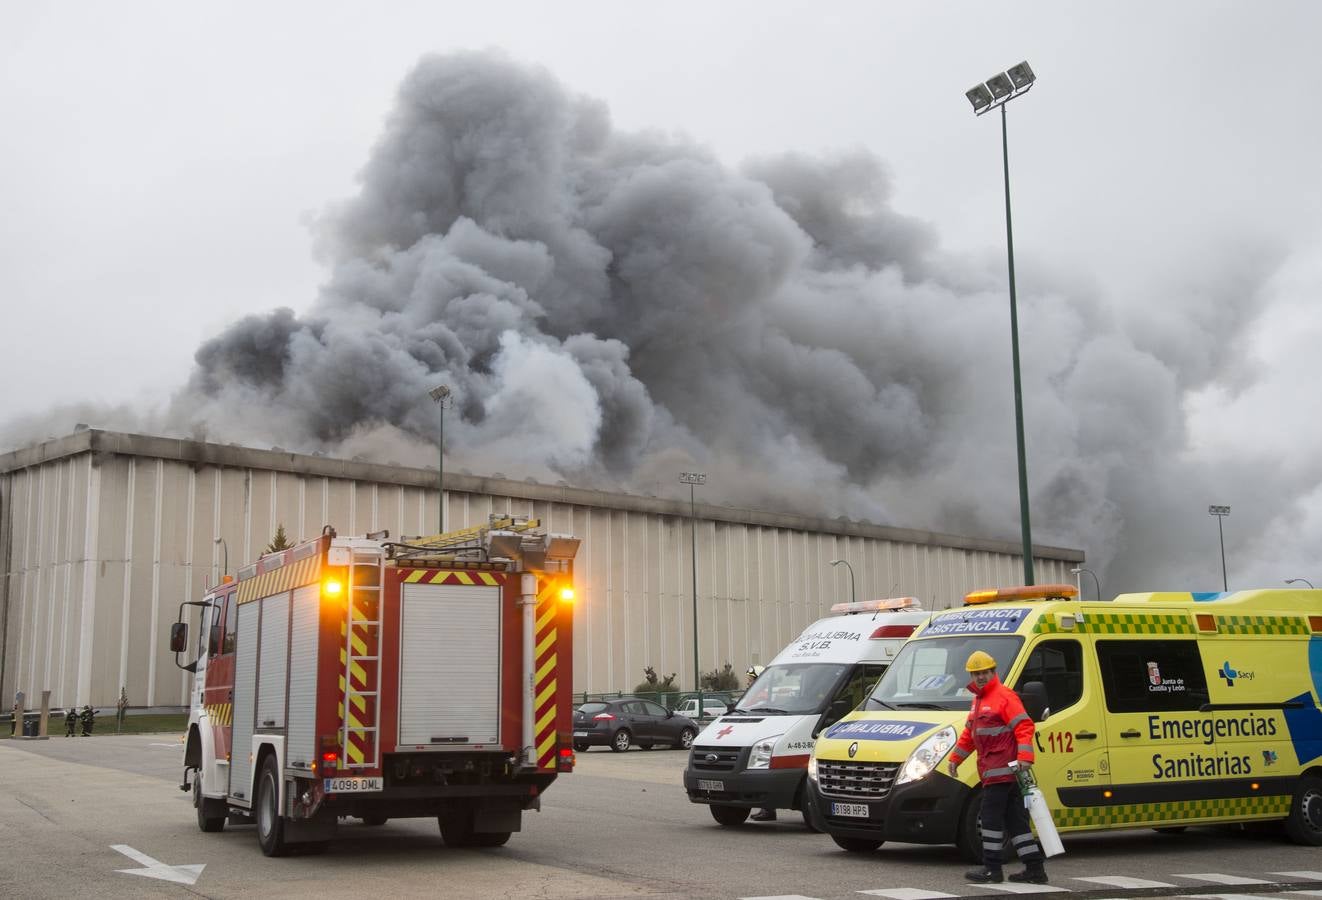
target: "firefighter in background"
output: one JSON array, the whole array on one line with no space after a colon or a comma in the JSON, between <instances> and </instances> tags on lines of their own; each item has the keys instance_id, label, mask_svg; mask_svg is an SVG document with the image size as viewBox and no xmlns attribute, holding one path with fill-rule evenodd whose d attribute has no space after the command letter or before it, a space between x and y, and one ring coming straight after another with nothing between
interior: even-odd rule
<instances>
[{"instance_id":1,"label":"firefighter in background","mask_svg":"<svg viewBox=\"0 0 1322 900\"><path fill-rule=\"evenodd\" d=\"M82 710L80 716L82 727L81 736L90 736L94 725L94 720L95 712L89 705L85 705Z\"/></svg>"},{"instance_id":2,"label":"firefighter in background","mask_svg":"<svg viewBox=\"0 0 1322 900\"><path fill-rule=\"evenodd\" d=\"M739 700L739 706L746 709L749 704L758 703L764 703L769 699L767 687L762 688L755 698L751 693L751 688L761 674L765 670L765 666L755 665L750 665L746 671L747 679L747 685L744 696ZM752 821L775 821L777 816L774 808L762 808L755 811L750 817Z\"/></svg>"},{"instance_id":3,"label":"firefighter in background","mask_svg":"<svg viewBox=\"0 0 1322 900\"><path fill-rule=\"evenodd\" d=\"M1030 829L1028 815L1021 797L1013 762L1026 771L1034 761L1034 725L1018 696L997 679L995 658L979 649L969 656L966 667L972 678L969 688L974 695L971 712L948 761L948 773L955 778L960 764L973 750L977 752L977 765L983 788L980 822L983 845L983 868L966 872L967 879L974 883L1002 883L1003 846L1007 837L1025 866L1025 870L1009 875L1010 882L1047 883L1043 852Z\"/></svg>"},{"instance_id":4,"label":"firefighter in background","mask_svg":"<svg viewBox=\"0 0 1322 900\"><path fill-rule=\"evenodd\" d=\"M66 737L75 736L75 731L78 720L78 712L72 705L67 708L65 719L66 725Z\"/></svg>"}]
</instances>

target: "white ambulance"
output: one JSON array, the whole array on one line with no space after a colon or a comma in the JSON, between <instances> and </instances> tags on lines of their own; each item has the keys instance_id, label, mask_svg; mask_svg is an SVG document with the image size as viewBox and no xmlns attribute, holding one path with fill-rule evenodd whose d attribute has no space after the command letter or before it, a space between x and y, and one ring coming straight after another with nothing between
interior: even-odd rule
<instances>
[{"instance_id":1,"label":"white ambulance","mask_svg":"<svg viewBox=\"0 0 1322 900\"><path fill-rule=\"evenodd\" d=\"M930 617L912 597L833 605L830 612L838 614L811 624L767 665L734 708L707 726L693 742L683 778L690 801L708 805L714 820L725 826L741 826L754 808L800 810L810 828L812 820L806 808L806 767L817 734L849 713L867 696L909 635Z\"/></svg>"}]
</instances>

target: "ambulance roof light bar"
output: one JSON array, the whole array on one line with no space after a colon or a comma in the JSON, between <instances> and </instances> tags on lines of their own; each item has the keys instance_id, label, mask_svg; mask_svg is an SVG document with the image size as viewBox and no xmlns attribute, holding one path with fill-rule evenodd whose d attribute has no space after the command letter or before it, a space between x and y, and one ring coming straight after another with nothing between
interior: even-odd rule
<instances>
[{"instance_id":1,"label":"ambulance roof light bar","mask_svg":"<svg viewBox=\"0 0 1322 900\"><path fill-rule=\"evenodd\" d=\"M996 602L1019 600L1062 599L1075 599L1078 594L1077 586L1069 584L1045 584L1039 585L986 589L969 592L964 598L964 605L973 605Z\"/></svg>"},{"instance_id":2,"label":"ambulance roof light bar","mask_svg":"<svg viewBox=\"0 0 1322 900\"><path fill-rule=\"evenodd\" d=\"M833 604L830 608L830 612L837 614L844 614L886 611L921 610L921 605L917 599L912 597L893 598Z\"/></svg>"}]
</instances>

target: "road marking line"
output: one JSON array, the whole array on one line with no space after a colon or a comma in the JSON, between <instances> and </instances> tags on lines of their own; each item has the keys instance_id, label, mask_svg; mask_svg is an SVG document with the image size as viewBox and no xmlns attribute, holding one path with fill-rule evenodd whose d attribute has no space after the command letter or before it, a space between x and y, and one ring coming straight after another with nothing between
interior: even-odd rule
<instances>
[{"instance_id":1,"label":"road marking line","mask_svg":"<svg viewBox=\"0 0 1322 900\"><path fill-rule=\"evenodd\" d=\"M900 888L896 889L877 889L856 891L861 894L890 898L894 900L943 900L958 897L959 895L913 888Z\"/></svg>"},{"instance_id":2,"label":"road marking line","mask_svg":"<svg viewBox=\"0 0 1322 900\"><path fill-rule=\"evenodd\" d=\"M1058 892L1068 892L1068 889L1054 885L1010 882L993 884L970 884L970 886L1001 892L1005 892L1017 894L1028 894Z\"/></svg>"},{"instance_id":3,"label":"road marking line","mask_svg":"<svg viewBox=\"0 0 1322 900\"><path fill-rule=\"evenodd\" d=\"M189 885L195 884L206 864L170 865L161 862L127 845L110 845L112 849L141 864L145 868L116 870L119 873L136 875Z\"/></svg>"},{"instance_id":4,"label":"road marking line","mask_svg":"<svg viewBox=\"0 0 1322 900\"><path fill-rule=\"evenodd\" d=\"M1220 873L1197 873L1193 874L1178 874L1171 877L1192 879L1227 885L1253 885L1272 884L1273 882L1258 879Z\"/></svg>"},{"instance_id":5,"label":"road marking line","mask_svg":"<svg viewBox=\"0 0 1322 900\"><path fill-rule=\"evenodd\" d=\"M1152 888L1167 888L1176 887L1173 884L1157 881L1125 876L1096 876L1092 877L1074 877L1073 880L1095 883L1106 886L1127 889Z\"/></svg>"},{"instance_id":6,"label":"road marking line","mask_svg":"<svg viewBox=\"0 0 1322 900\"><path fill-rule=\"evenodd\" d=\"M1276 872L1266 873L1272 875L1296 878L1303 880L1315 880L1322 881L1322 872L1318 871L1294 871Z\"/></svg>"}]
</instances>

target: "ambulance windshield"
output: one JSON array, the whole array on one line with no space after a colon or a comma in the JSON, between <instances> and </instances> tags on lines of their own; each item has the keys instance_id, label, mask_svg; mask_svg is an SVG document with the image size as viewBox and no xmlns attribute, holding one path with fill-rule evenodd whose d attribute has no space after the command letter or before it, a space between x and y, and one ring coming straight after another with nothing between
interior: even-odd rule
<instances>
[{"instance_id":1,"label":"ambulance windshield","mask_svg":"<svg viewBox=\"0 0 1322 900\"><path fill-rule=\"evenodd\" d=\"M737 703L737 709L749 712L760 712L772 715L800 715L821 712L848 666L844 664L820 663L770 665L762 672Z\"/></svg>"},{"instance_id":2,"label":"ambulance windshield","mask_svg":"<svg viewBox=\"0 0 1322 900\"><path fill-rule=\"evenodd\" d=\"M991 654L996 661L998 674L1005 673L1016 657L1024 639L1016 635L979 636L962 635L906 642L865 703L863 709L964 709L970 703L972 695L967 686L971 679L964 666L973 651L981 650Z\"/></svg>"}]
</instances>

